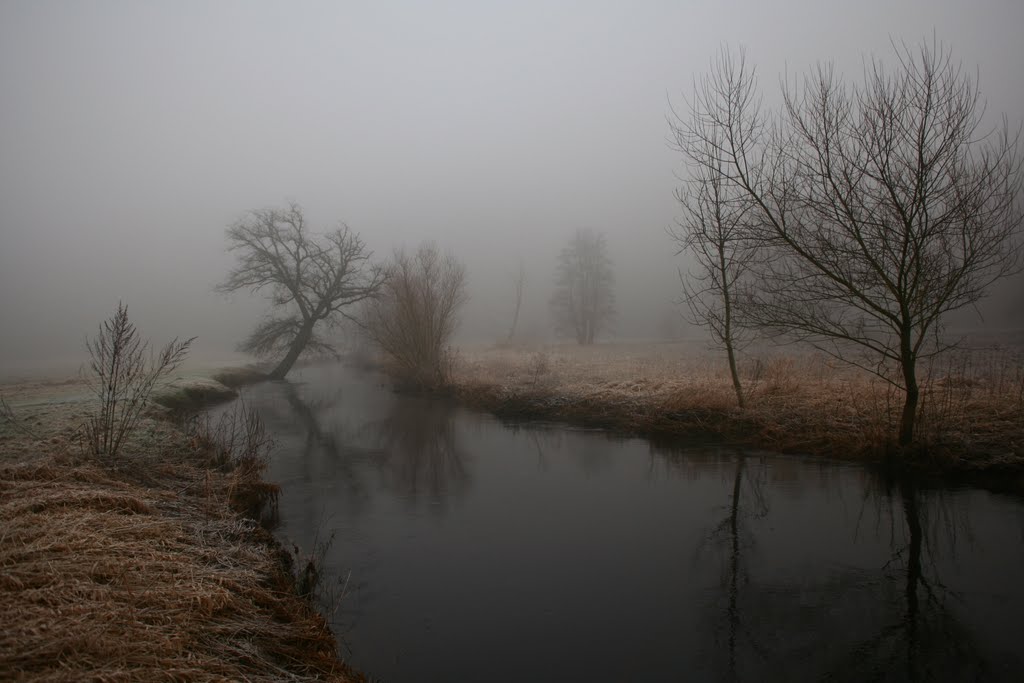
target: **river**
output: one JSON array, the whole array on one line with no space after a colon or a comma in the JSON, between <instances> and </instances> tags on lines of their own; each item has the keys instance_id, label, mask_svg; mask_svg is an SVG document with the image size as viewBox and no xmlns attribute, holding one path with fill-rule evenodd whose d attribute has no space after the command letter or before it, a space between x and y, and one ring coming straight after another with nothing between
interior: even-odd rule
<instances>
[{"instance_id":1,"label":"river","mask_svg":"<svg viewBox=\"0 0 1024 683\"><path fill-rule=\"evenodd\" d=\"M350 663L382 682L507 681L1024 680L1024 503L1020 498L969 488L950 489L908 479L890 480L856 464L691 443L668 446L559 425L508 423L440 399L394 394L380 376L328 364L297 369L287 382L268 382L245 389L244 400L259 411L277 445L266 478L283 486L278 535L307 549L326 545L322 582L335 632Z\"/></svg>"}]
</instances>

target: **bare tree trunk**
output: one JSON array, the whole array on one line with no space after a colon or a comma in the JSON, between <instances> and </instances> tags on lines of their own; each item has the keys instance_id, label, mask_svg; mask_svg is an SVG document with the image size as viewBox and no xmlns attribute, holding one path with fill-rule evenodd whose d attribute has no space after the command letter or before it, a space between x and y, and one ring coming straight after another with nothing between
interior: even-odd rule
<instances>
[{"instance_id":1,"label":"bare tree trunk","mask_svg":"<svg viewBox=\"0 0 1024 683\"><path fill-rule=\"evenodd\" d=\"M269 375L270 378L278 380L283 379L291 369L312 337L313 327L313 320L306 320L295 338L292 342L286 355Z\"/></svg>"},{"instance_id":2,"label":"bare tree trunk","mask_svg":"<svg viewBox=\"0 0 1024 683\"><path fill-rule=\"evenodd\" d=\"M723 291L724 313L724 328L723 341L726 348L731 377L739 408L745 408L745 400L740 379L738 373L732 328L732 316L731 295L727 285L723 285Z\"/></svg>"},{"instance_id":3,"label":"bare tree trunk","mask_svg":"<svg viewBox=\"0 0 1024 683\"><path fill-rule=\"evenodd\" d=\"M916 358L911 347L909 329L901 335L901 367L904 381L905 393L905 399L900 422L898 442L899 446L904 447L911 445L914 440L915 426L919 396L919 387L916 375Z\"/></svg>"},{"instance_id":4,"label":"bare tree trunk","mask_svg":"<svg viewBox=\"0 0 1024 683\"><path fill-rule=\"evenodd\" d=\"M515 284L516 292L516 304L513 319L507 338L507 342L512 342L516 330L521 307L525 276L525 270L522 262L520 262L519 269Z\"/></svg>"},{"instance_id":5,"label":"bare tree trunk","mask_svg":"<svg viewBox=\"0 0 1024 683\"><path fill-rule=\"evenodd\" d=\"M730 338L725 341L731 377L739 408L745 409L745 400L738 372L736 359L732 341Z\"/></svg>"},{"instance_id":6,"label":"bare tree trunk","mask_svg":"<svg viewBox=\"0 0 1024 683\"><path fill-rule=\"evenodd\" d=\"M899 446L908 446L913 443L915 428L916 416L919 399L919 389L915 381L914 385L909 385L906 390L906 395L900 423L899 442ZM910 374L913 375L913 369Z\"/></svg>"},{"instance_id":7,"label":"bare tree trunk","mask_svg":"<svg viewBox=\"0 0 1024 683\"><path fill-rule=\"evenodd\" d=\"M507 338L507 342L511 342L514 338L519 316L521 305L521 289L517 291L517 296L516 305L513 318Z\"/></svg>"}]
</instances>

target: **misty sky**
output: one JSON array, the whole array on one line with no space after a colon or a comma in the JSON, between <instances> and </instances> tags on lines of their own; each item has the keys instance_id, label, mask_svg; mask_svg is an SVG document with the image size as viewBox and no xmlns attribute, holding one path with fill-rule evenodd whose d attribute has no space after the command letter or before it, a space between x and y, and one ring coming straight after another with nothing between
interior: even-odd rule
<instances>
[{"instance_id":1,"label":"misty sky","mask_svg":"<svg viewBox=\"0 0 1024 683\"><path fill-rule=\"evenodd\" d=\"M679 104L721 44L745 46L770 97L782 71L800 72L817 60L832 60L853 80L866 53L888 57L891 38L917 43L935 33L979 79L990 115L1006 114L1014 127L1024 118L1024 3L1019 0L710 2L60 2L0 0L0 368L49 358L82 360L84 337L123 300L147 338L200 335L198 352L213 355L234 345L263 309L254 302L211 292L228 267L223 228L246 210L297 200L318 228L344 219L382 257L395 246L431 239L454 250L469 268L471 301L464 315L464 337L486 341L502 337L512 305L511 278L521 257L528 267L525 325L546 328L555 252L577 227L604 231L618 273L619 336L652 335L678 295L674 246L664 233L679 213L673 194L681 159L668 146L668 102ZM1020 325L1019 300L993 309Z\"/></svg>"}]
</instances>

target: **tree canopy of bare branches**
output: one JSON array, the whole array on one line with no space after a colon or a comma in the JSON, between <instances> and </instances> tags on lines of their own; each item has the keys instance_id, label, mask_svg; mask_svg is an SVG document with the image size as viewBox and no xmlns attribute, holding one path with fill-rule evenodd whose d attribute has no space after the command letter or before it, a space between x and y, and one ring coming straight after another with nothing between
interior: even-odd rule
<instances>
[{"instance_id":1,"label":"tree canopy of bare branches","mask_svg":"<svg viewBox=\"0 0 1024 683\"><path fill-rule=\"evenodd\" d=\"M241 350L265 357L282 356L269 376L278 379L283 378L303 352L334 353L334 347L317 333L318 323L336 322L338 317L347 317L346 308L375 294L384 282L383 269L370 263L371 254L359 236L343 224L325 235L316 235L307 227L301 207L294 202L285 207L251 211L227 229L229 248L237 257L236 265L217 289L226 293L245 289L255 292L267 290L275 313L265 319L240 346Z\"/></svg>"},{"instance_id":2,"label":"tree canopy of bare branches","mask_svg":"<svg viewBox=\"0 0 1024 683\"><path fill-rule=\"evenodd\" d=\"M572 333L580 345L592 344L597 334L606 329L614 314L614 275L604 236L589 229L582 229L575 232L568 245L560 251L557 269L556 287L550 302L558 331L567 334Z\"/></svg>"},{"instance_id":3,"label":"tree canopy of bare branches","mask_svg":"<svg viewBox=\"0 0 1024 683\"><path fill-rule=\"evenodd\" d=\"M466 300L465 267L450 253L442 253L435 244L421 245L413 254L397 249L386 266L386 279L379 293L367 302L363 311L363 327L370 339L378 345L392 361L403 384L421 389L442 386L449 378L452 357L449 342L457 327L459 310Z\"/></svg>"},{"instance_id":4,"label":"tree canopy of bare branches","mask_svg":"<svg viewBox=\"0 0 1024 683\"><path fill-rule=\"evenodd\" d=\"M1020 258L1022 176L1018 140L1006 123L991 132L982 129L983 106L974 79L956 63L948 49L934 42L915 48L894 44L894 62L868 61L862 82L848 86L831 66L822 66L783 87L783 106L776 112L763 111L754 73L744 58L722 54L696 88L689 117L673 120L674 135L698 177L712 178L753 205L739 224L765 257L756 259L756 285L743 300L744 317L764 330L811 343L825 352L875 373L903 389L905 399L897 437L901 446L912 444L920 392L917 362L949 348L954 343L941 333L944 314L979 302L994 281L1017 270Z\"/></svg>"}]
</instances>

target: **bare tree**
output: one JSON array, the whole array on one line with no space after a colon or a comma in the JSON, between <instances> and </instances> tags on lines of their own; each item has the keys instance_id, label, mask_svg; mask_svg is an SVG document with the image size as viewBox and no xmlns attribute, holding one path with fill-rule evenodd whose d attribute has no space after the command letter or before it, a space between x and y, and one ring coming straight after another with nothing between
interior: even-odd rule
<instances>
[{"instance_id":1,"label":"bare tree","mask_svg":"<svg viewBox=\"0 0 1024 683\"><path fill-rule=\"evenodd\" d=\"M743 304L747 315L762 328L806 342L844 361L865 368L901 388L905 397L897 438L901 447L913 443L919 395L917 363L955 344L941 333L944 314L980 301L994 281L1018 269L1020 247L1022 177L1017 135L1011 134L1005 120L1001 128L986 134L980 129L983 110L976 85L941 45L895 46L895 70L874 59L866 66L864 83L846 87L830 67L820 66L797 84L784 87L784 106L771 118L762 113L756 94L756 81L740 60L720 58L697 87L689 121L677 120L672 124L694 162L755 205L746 224L766 256L757 260L758 290Z\"/></svg>"},{"instance_id":2,"label":"bare tree","mask_svg":"<svg viewBox=\"0 0 1024 683\"><path fill-rule=\"evenodd\" d=\"M507 344L513 341L517 327L520 313L525 281L525 267L523 261L520 259L519 267L514 281L514 285L516 297L516 302L512 322L507 337Z\"/></svg>"},{"instance_id":3,"label":"bare tree","mask_svg":"<svg viewBox=\"0 0 1024 683\"><path fill-rule=\"evenodd\" d=\"M335 322L338 316L347 317L346 308L375 294L384 282L384 273L381 267L370 264L371 253L358 235L343 224L325 235L316 235L307 228L301 206L291 202L287 207L253 210L228 228L229 251L236 252L237 264L217 290L225 292L247 289L255 292L269 288L272 306L283 313L264 320L240 346L241 350L265 357L282 356L269 376L279 380L286 375L304 351L335 353L332 345L316 333L320 322Z\"/></svg>"},{"instance_id":4,"label":"bare tree","mask_svg":"<svg viewBox=\"0 0 1024 683\"><path fill-rule=\"evenodd\" d=\"M396 251L386 266L386 280L378 295L369 300L363 310L362 324L367 334L387 355L394 364L401 382L420 389L432 388L445 384L449 379L452 358L449 343L458 323L458 311L466 300L464 266L450 253L444 254L433 244L423 244L412 255L401 249Z\"/></svg>"},{"instance_id":5,"label":"bare tree","mask_svg":"<svg viewBox=\"0 0 1024 683\"><path fill-rule=\"evenodd\" d=\"M721 128L698 118L699 131L677 126L673 128L675 148L690 157L691 174L676 196L683 209L683 217L669 233L679 246L679 253L687 253L696 264L688 273L679 272L684 298L690 313L690 322L706 327L715 342L726 350L730 373L738 405L745 408L745 398L737 366L736 353L748 338L749 329L742 325L738 315L742 289L748 285L752 263L758 252L757 244L745 222L754 207L745 192L728 181L722 161L716 151L724 145ZM739 87L727 91L726 105L743 110L755 105L752 90L742 87L749 77L742 54L738 63L733 65L728 54L722 54L722 70L734 74L733 80Z\"/></svg>"},{"instance_id":6,"label":"bare tree","mask_svg":"<svg viewBox=\"0 0 1024 683\"><path fill-rule=\"evenodd\" d=\"M580 345L593 344L596 334L605 329L614 314L614 274L603 235L589 229L577 230L567 246L561 250L557 270L556 288L550 303L559 331L573 334Z\"/></svg>"}]
</instances>

